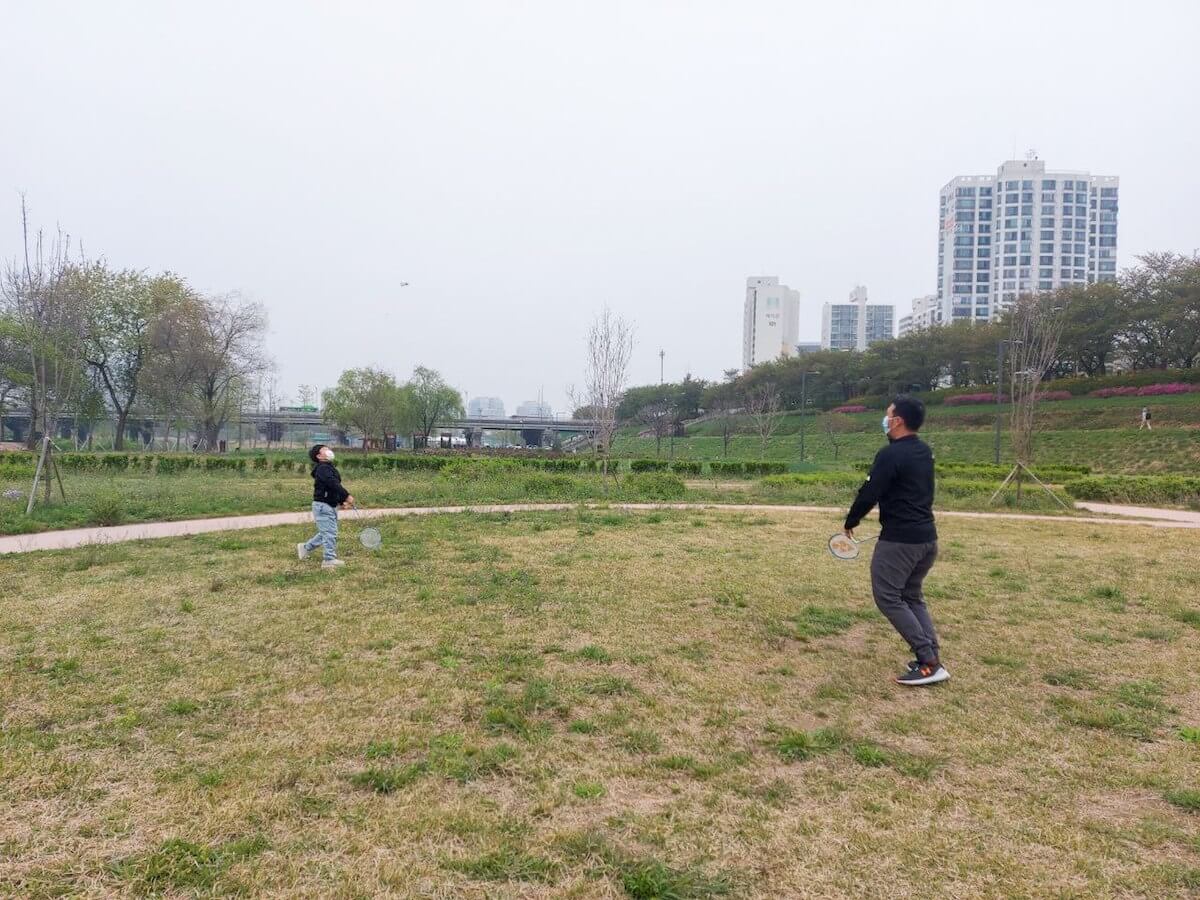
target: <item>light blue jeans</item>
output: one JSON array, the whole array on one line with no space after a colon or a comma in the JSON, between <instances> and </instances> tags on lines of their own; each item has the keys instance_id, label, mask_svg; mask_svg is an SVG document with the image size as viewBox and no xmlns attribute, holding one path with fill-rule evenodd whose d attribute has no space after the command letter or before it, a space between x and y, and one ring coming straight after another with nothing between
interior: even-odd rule
<instances>
[{"instance_id":1,"label":"light blue jeans","mask_svg":"<svg viewBox=\"0 0 1200 900\"><path fill-rule=\"evenodd\" d=\"M325 561L337 559L336 546L338 531L338 517L336 509L323 502L313 501L312 506L313 517L317 527L317 532L304 546L309 553L319 547L323 547L323 557Z\"/></svg>"}]
</instances>

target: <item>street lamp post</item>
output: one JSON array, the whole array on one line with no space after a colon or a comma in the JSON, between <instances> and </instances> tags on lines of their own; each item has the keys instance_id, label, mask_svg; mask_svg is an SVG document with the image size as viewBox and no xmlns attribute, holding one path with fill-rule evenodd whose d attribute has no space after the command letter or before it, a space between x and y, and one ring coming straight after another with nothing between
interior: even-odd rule
<instances>
[{"instance_id":1,"label":"street lamp post","mask_svg":"<svg viewBox=\"0 0 1200 900\"><path fill-rule=\"evenodd\" d=\"M808 375L820 375L818 371L811 371L802 370L801 375L801 386L802 390L801 403L800 442L800 450L801 464L805 459L805 427L807 407L807 402L806 379Z\"/></svg>"}]
</instances>

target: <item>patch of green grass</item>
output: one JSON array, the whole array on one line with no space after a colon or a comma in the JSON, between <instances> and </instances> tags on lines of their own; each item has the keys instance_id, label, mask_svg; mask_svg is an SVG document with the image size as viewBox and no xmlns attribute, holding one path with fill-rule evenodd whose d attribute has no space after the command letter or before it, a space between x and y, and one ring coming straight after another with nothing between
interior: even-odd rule
<instances>
[{"instance_id":1,"label":"patch of green grass","mask_svg":"<svg viewBox=\"0 0 1200 900\"><path fill-rule=\"evenodd\" d=\"M817 755L835 750L844 743L844 736L834 729L819 729L812 731L803 731L788 729L779 731L774 744L775 751L787 762L804 761Z\"/></svg>"},{"instance_id":2,"label":"patch of green grass","mask_svg":"<svg viewBox=\"0 0 1200 900\"><path fill-rule=\"evenodd\" d=\"M413 763L404 766L380 768L372 767L352 775L349 780L354 786L382 794L389 794L406 787L413 783L428 770L424 763Z\"/></svg>"},{"instance_id":3,"label":"patch of green grass","mask_svg":"<svg viewBox=\"0 0 1200 900\"><path fill-rule=\"evenodd\" d=\"M1171 612L1171 617L1176 621L1196 627L1200 629L1200 610L1188 609L1179 609Z\"/></svg>"},{"instance_id":4,"label":"patch of green grass","mask_svg":"<svg viewBox=\"0 0 1200 900\"><path fill-rule=\"evenodd\" d=\"M851 751L854 760L860 764L869 767L879 767L887 765L889 761L889 755L881 746L868 741L861 741L854 744Z\"/></svg>"},{"instance_id":5,"label":"patch of green grass","mask_svg":"<svg viewBox=\"0 0 1200 900\"><path fill-rule=\"evenodd\" d=\"M529 854L514 846L506 845L499 849L475 857L445 860L442 865L451 870L459 872L478 880L505 882L514 881L552 881L558 866L551 860L544 857Z\"/></svg>"},{"instance_id":6,"label":"patch of green grass","mask_svg":"<svg viewBox=\"0 0 1200 900\"><path fill-rule=\"evenodd\" d=\"M178 698L171 701L166 704L166 711L171 714L180 716L189 715L195 712L200 708L200 704L193 700L186 698Z\"/></svg>"},{"instance_id":7,"label":"patch of green grass","mask_svg":"<svg viewBox=\"0 0 1200 900\"><path fill-rule=\"evenodd\" d=\"M635 690L633 684L626 679L616 676L603 676L583 682L579 689L586 694L609 696L632 694Z\"/></svg>"},{"instance_id":8,"label":"patch of green grass","mask_svg":"<svg viewBox=\"0 0 1200 900\"><path fill-rule=\"evenodd\" d=\"M612 655L602 648L595 645L588 645L581 648L577 653L578 657L592 662L603 663L611 663L613 659Z\"/></svg>"},{"instance_id":9,"label":"patch of green grass","mask_svg":"<svg viewBox=\"0 0 1200 900\"><path fill-rule=\"evenodd\" d=\"M264 836L258 835L248 838L236 839L213 847L181 839L170 839L163 842L153 851L123 859L112 866L112 871L118 878L134 887L153 892L168 890L210 890L217 886L221 877L233 863L249 859L265 851L269 845Z\"/></svg>"},{"instance_id":10,"label":"patch of green grass","mask_svg":"<svg viewBox=\"0 0 1200 900\"><path fill-rule=\"evenodd\" d=\"M1046 673L1043 677L1043 681L1047 684L1055 686L1064 686L1080 690L1094 688L1096 684L1095 678L1088 672L1078 669L1066 669Z\"/></svg>"},{"instance_id":11,"label":"patch of green grass","mask_svg":"<svg viewBox=\"0 0 1200 900\"><path fill-rule=\"evenodd\" d=\"M711 898L728 896L734 893L735 885L732 879L724 873L710 875L698 866L676 867L654 858L629 853L615 846L599 833L593 831L575 834L560 839L558 843L568 857L590 866L615 879L632 900L707 900Z\"/></svg>"},{"instance_id":12,"label":"patch of green grass","mask_svg":"<svg viewBox=\"0 0 1200 900\"><path fill-rule=\"evenodd\" d=\"M795 636L801 640L832 636L845 632L857 622L872 617L870 613L864 610L851 610L808 604L792 619L796 623Z\"/></svg>"},{"instance_id":13,"label":"patch of green grass","mask_svg":"<svg viewBox=\"0 0 1200 900\"><path fill-rule=\"evenodd\" d=\"M1181 789L1165 791L1164 798L1173 805L1190 812L1200 812L1200 790L1192 789Z\"/></svg>"},{"instance_id":14,"label":"patch of green grass","mask_svg":"<svg viewBox=\"0 0 1200 900\"><path fill-rule=\"evenodd\" d=\"M607 792L604 786L598 782L584 781L572 784L572 793L577 797L584 799L597 799L603 797Z\"/></svg>"},{"instance_id":15,"label":"patch of green grass","mask_svg":"<svg viewBox=\"0 0 1200 900\"><path fill-rule=\"evenodd\" d=\"M661 750L662 744L661 738L655 732L645 729L631 729L622 736L621 745L628 753L643 754L655 753Z\"/></svg>"},{"instance_id":16,"label":"patch of green grass","mask_svg":"<svg viewBox=\"0 0 1200 900\"><path fill-rule=\"evenodd\" d=\"M1177 732L1179 737L1185 741L1200 746L1200 727L1181 727Z\"/></svg>"}]
</instances>

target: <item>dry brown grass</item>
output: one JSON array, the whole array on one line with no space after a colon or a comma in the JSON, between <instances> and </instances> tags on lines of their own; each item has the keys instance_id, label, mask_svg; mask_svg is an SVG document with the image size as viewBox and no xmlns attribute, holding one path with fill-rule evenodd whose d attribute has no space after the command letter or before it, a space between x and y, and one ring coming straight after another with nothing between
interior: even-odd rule
<instances>
[{"instance_id":1,"label":"dry brown grass","mask_svg":"<svg viewBox=\"0 0 1200 900\"><path fill-rule=\"evenodd\" d=\"M1200 748L1176 733L1200 722L1194 611L1200 536L1139 529L949 520L928 590L954 680L936 690L906 691L889 682L907 656L868 598L866 562L838 563L823 548L836 524L810 514L707 512L632 514L598 511L385 522L383 551L372 556L346 541L348 569L332 577L290 555L303 529L281 529L0 559L0 703L0 893L22 896L170 895L512 897L1193 896L1200 886L1200 815L1165 800L1166 793L1196 787Z\"/></svg>"}]
</instances>

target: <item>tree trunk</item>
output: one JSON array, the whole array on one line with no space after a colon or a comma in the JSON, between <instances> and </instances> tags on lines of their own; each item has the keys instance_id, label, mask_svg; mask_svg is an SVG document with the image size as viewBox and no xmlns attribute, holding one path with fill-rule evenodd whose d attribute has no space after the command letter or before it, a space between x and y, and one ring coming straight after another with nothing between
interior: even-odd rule
<instances>
[{"instance_id":1,"label":"tree trunk","mask_svg":"<svg viewBox=\"0 0 1200 900\"><path fill-rule=\"evenodd\" d=\"M118 452L124 449L125 436L126 426L129 410L118 408L118 412L113 449Z\"/></svg>"}]
</instances>

